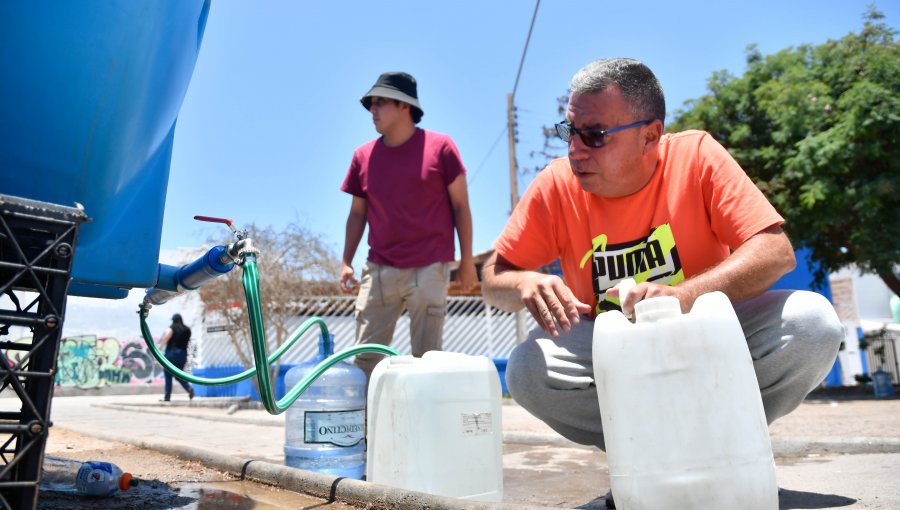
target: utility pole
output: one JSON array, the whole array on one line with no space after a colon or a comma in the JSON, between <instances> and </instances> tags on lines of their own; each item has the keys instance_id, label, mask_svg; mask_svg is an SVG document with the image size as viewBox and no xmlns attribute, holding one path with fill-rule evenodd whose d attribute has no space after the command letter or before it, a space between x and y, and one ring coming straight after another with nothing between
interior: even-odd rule
<instances>
[{"instance_id":1,"label":"utility pole","mask_svg":"<svg viewBox=\"0 0 900 510\"><path fill-rule=\"evenodd\" d=\"M524 63L525 58L541 0L537 0L517 73L513 90L507 97L508 113L508 125L510 180L511 213L519 202L517 173L518 169L515 152L517 139L517 126L514 99ZM515 312L516 334L517 343L522 343L526 337L525 320L526 322L525 309Z\"/></svg>"},{"instance_id":2,"label":"utility pole","mask_svg":"<svg viewBox=\"0 0 900 510\"><path fill-rule=\"evenodd\" d=\"M517 175L518 167L516 157L516 116L514 102L514 93L507 94L508 112L508 124L509 158L510 192L511 205L510 212L514 210L519 200ZM525 340L526 336L525 316L526 310L520 310L514 314L516 333L516 340L517 344L521 343Z\"/></svg>"},{"instance_id":3,"label":"utility pole","mask_svg":"<svg viewBox=\"0 0 900 510\"><path fill-rule=\"evenodd\" d=\"M508 127L509 159L510 192L511 206L510 211L514 210L518 202L519 198L518 192L516 150L516 116L514 102L514 94L510 92L507 96L508 110Z\"/></svg>"}]
</instances>

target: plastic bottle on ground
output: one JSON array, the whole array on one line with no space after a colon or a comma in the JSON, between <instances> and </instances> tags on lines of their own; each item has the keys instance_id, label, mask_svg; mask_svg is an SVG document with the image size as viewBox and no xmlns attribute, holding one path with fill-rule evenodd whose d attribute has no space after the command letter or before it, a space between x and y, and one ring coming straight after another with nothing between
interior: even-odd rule
<instances>
[{"instance_id":1,"label":"plastic bottle on ground","mask_svg":"<svg viewBox=\"0 0 900 510\"><path fill-rule=\"evenodd\" d=\"M340 362L329 368L300 395L286 412L285 425L285 465L324 474L357 479L362 479L365 473L366 452L365 431L366 377L362 370L346 362ZM333 336L329 334L327 338L320 338L320 350L315 358L290 369L285 375L285 385L288 390L292 388L310 372L320 362L333 354Z\"/></svg>"},{"instance_id":2,"label":"plastic bottle on ground","mask_svg":"<svg viewBox=\"0 0 900 510\"><path fill-rule=\"evenodd\" d=\"M75 492L85 495L94 496L112 496L120 490L125 491L130 488L138 485L138 480L134 478L131 473L124 472L116 465L108 462L98 461L87 461L82 464L77 473L75 483Z\"/></svg>"}]
</instances>

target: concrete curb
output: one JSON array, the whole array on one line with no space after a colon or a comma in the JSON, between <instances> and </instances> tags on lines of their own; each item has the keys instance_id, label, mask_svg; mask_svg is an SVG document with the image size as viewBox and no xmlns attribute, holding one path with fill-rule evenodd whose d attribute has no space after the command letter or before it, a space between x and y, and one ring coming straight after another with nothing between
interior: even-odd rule
<instances>
[{"instance_id":1,"label":"concrete curb","mask_svg":"<svg viewBox=\"0 0 900 510\"><path fill-rule=\"evenodd\" d=\"M595 449L595 446L584 445L571 441L560 435L550 434L538 432L525 432L513 431L513 432L503 432L503 443L508 444L539 445L556 446L570 448Z\"/></svg>"},{"instance_id":2,"label":"concrete curb","mask_svg":"<svg viewBox=\"0 0 900 510\"><path fill-rule=\"evenodd\" d=\"M772 438L772 444L773 452L776 457L800 457L815 454L843 454L848 455L882 453L900 453L900 438L892 437L856 437L852 438L823 439L819 438Z\"/></svg>"},{"instance_id":3,"label":"concrete curb","mask_svg":"<svg viewBox=\"0 0 900 510\"><path fill-rule=\"evenodd\" d=\"M140 404L104 404L92 403L92 407L123 411L152 414L166 415L204 420L214 419L215 421L277 427L284 427L284 418L275 416L258 418L223 415L207 416L194 413L152 407Z\"/></svg>"},{"instance_id":4,"label":"concrete curb","mask_svg":"<svg viewBox=\"0 0 900 510\"><path fill-rule=\"evenodd\" d=\"M250 479L334 502L339 502L364 508L368 510L420 510L424 508L431 510L561 510L556 508L503 503L479 503L407 490L356 480L310 472L261 460L245 459L190 446L136 438L118 434L100 433L89 431L77 431L79 433L100 439L128 444L189 460L200 462L205 466L237 475L242 479Z\"/></svg>"}]
</instances>

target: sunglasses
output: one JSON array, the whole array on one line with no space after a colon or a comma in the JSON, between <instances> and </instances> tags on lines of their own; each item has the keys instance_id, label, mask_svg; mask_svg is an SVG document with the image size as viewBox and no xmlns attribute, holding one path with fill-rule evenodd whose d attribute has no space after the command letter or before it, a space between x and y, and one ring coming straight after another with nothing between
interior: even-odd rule
<instances>
[{"instance_id":1,"label":"sunglasses","mask_svg":"<svg viewBox=\"0 0 900 510\"><path fill-rule=\"evenodd\" d=\"M586 128L580 129L563 122L555 124L556 132L559 138L567 143L571 142L573 135L578 135L587 147L596 148L601 148L606 144L605 137L610 134L619 131L651 123L654 120L645 120L626 125L604 130L592 128Z\"/></svg>"}]
</instances>

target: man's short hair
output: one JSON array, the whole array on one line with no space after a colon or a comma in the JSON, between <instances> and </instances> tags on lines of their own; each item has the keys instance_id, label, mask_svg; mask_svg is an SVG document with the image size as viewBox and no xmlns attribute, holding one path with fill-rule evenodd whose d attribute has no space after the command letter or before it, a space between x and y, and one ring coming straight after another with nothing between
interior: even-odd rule
<instances>
[{"instance_id":1,"label":"man's short hair","mask_svg":"<svg viewBox=\"0 0 900 510\"><path fill-rule=\"evenodd\" d=\"M646 65L639 61L625 58L614 58L593 61L577 72L572 79L570 85L571 92L582 94L602 91L611 85L617 86L622 92L631 107L632 113L641 120L650 119L659 119L664 125L666 112L664 93L661 85L654 74Z\"/></svg>"},{"instance_id":2,"label":"man's short hair","mask_svg":"<svg viewBox=\"0 0 900 510\"><path fill-rule=\"evenodd\" d=\"M411 118L414 124L418 124L421 120L423 116L423 111L418 108L410 104L410 112Z\"/></svg>"}]
</instances>

